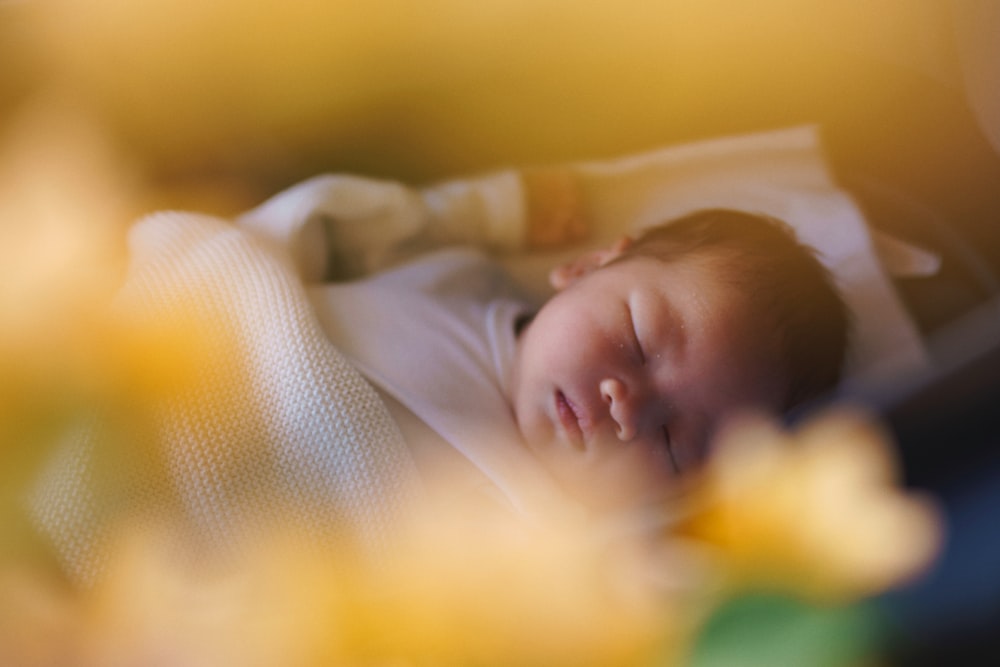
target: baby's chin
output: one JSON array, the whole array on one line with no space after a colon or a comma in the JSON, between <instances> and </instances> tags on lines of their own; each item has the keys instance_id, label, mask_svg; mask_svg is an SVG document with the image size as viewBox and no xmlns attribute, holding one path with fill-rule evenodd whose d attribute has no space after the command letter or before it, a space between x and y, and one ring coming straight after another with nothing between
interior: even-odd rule
<instances>
[{"instance_id":1,"label":"baby's chin","mask_svg":"<svg viewBox=\"0 0 1000 667\"><path fill-rule=\"evenodd\" d=\"M648 511L661 505L667 494L653 493L632 488L612 487L601 484L578 485L574 484L563 484L563 489L572 499L596 517L608 517Z\"/></svg>"},{"instance_id":2,"label":"baby's chin","mask_svg":"<svg viewBox=\"0 0 1000 667\"><path fill-rule=\"evenodd\" d=\"M611 469L605 470L582 456L554 456L551 443L547 456L539 456L540 461L563 493L590 512L598 515L622 513L647 510L663 503L677 493L676 485L667 481L651 482L641 471L633 472ZM562 448L570 447L565 443L559 443Z\"/></svg>"},{"instance_id":3,"label":"baby's chin","mask_svg":"<svg viewBox=\"0 0 1000 667\"><path fill-rule=\"evenodd\" d=\"M555 427L548 415L544 411L528 407L522 407L519 411L516 402L513 409L515 422L525 447L533 454L540 459L546 459L553 451L557 451L560 445Z\"/></svg>"},{"instance_id":4,"label":"baby's chin","mask_svg":"<svg viewBox=\"0 0 1000 667\"><path fill-rule=\"evenodd\" d=\"M564 494L593 513L614 513L645 509L662 502L676 493L672 481L651 476L648 469L629 464L619 459L602 457L591 451L581 450L579 445L568 440L545 413L535 412L532 420L515 418L525 446L547 472Z\"/></svg>"}]
</instances>

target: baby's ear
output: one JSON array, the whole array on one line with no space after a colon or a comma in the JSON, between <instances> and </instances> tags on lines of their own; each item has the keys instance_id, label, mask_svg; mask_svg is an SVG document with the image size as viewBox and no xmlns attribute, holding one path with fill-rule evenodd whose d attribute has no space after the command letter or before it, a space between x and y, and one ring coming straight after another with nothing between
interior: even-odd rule
<instances>
[{"instance_id":1,"label":"baby's ear","mask_svg":"<svg viewBox=\"0 0 1000 667\"><path fill-rule=\"evenodd\" d=\"M549 275L549 283L555 290L560 291L571 285L581 278L621 256L634 242L629 236L621 236L611 246L589 251L567 262L554 267Z\"/></svg>"}]
</instances>

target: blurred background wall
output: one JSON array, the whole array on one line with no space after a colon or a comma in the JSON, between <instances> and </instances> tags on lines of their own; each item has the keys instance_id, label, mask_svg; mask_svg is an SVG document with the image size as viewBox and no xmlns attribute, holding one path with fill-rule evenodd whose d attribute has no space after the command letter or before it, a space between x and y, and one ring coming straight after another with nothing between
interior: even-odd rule
<instances>
[{"instance_id":1,"label":"blurred background wall","mask_svg":"<svg viewBox=\"0 0 1000 667\"><path fill-rule=\"evenodd\" d=\"M692 139L811 122L821 125L833 164L847 178L862 174L914 194L942 209L983 246L997 239L998 158L968 101L965 35L984 28L975 11L977 0L847 0L839 2L796 0L484 0L133 0L0 0L0 121L7 137L21 133L26 116L57 106L63 128L76 115L101 136L140 196L135 207L186 206L231 213L293 182L322 171L348 171L420 182L513 164L533 164L606 157Z\"/></svg>"}]
</instances>

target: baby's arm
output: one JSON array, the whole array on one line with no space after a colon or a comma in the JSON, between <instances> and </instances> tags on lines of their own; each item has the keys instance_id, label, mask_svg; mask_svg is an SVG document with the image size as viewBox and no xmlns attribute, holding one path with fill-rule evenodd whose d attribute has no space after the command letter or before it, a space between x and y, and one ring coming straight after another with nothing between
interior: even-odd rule
<instances>
[{"instance_id":1,"label":"baby's arm","mask_svg":"<svg viewBox=\"0 0 1000 667\"><path fill-rule=\"evenodd\" d=\"M485 245L499 250L544 249L565 245L585 238L587 234L581 194L575 174L569 168L548 167L503 171L479 177L449 181L425 188L420 191L430 213L425 234L436 245L463 243Z\"/></svg>"},{"instance_id":2,"label":"baby's arm","mask_svg":"<svg viewBox=\"0 0 1000 667\"><path fill-rule=\"evenodd\" d=\"M586 233L576 178L568 169L548 168L543 169L507 170L481 176L454 180L416 189L397 182L345 175L325 175L310 179L281 193L239 218L239 224L268 238L287 250L305 280L350 279L385 268L403 259L444 245L469 244L509 251L524 248L547 248L578 240Z\"/></svg>"},{"instance_id":3,"label":"baby's arm","mask_svg":"<svg viewBox=\"0 0 1000 667\"><path fill-rule=\"evenodd\" d=\"M330 279L347 279L361 276L386 264L386 257L405 240L419 234L426 224L427 212L419 194L413 189L396 182L346 175L322 175L298 183L237 218L237 224L265 239L288 256L307 283Z\"/></svg>"}]
</instances>

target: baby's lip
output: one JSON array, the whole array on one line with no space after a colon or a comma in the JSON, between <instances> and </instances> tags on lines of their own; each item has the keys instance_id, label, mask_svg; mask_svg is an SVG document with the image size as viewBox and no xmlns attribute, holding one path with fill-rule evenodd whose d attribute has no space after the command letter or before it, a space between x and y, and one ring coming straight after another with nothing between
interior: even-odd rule
<instances>
[{"instance_id":1,"label":"baby's lip","mask_svg":"<svg viewBox=\"0 0 1000 667\"><path fill-rule=\"evenodd\" d=\"M555 394L555 408L562 430L565 435L567 440L576 448L582 450L584 447L584 441L583 432L576 406L569 400L561 390L557 390Z\"/></svg>"}]
</instances>

